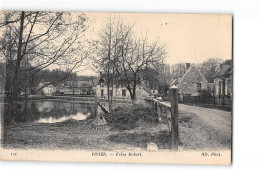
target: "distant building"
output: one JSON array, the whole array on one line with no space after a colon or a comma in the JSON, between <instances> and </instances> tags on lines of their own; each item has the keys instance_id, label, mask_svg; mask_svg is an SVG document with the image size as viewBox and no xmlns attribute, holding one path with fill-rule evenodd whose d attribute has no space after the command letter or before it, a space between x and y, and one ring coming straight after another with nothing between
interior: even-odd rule
<instances>
[{"instance_id":1,"label":"distant building","mask_svg":"<svg viewBox=\"0 0 260 176\"><path fill-rule=\"evenodd\" d=\"M114 86L110 86L109 91L110 91L109 94L111 96L119 98L125 98L130 100L131 98L131 96L127 88L123 86L119 85L112 85ZM102 73L97 84L94 89L96 93L97 96L100 97L104 98L108 96L108 91L106 81L102 75ZM151 94L141 85L137 85L136 88L136 99L140 99L148 96Z\"/></svg>"},{"instance_id":2,"label":"distant building","mask_svg":"<svg viewBox=\"0 0 260 176\"><path fill-rule=\"evenodd\" d=\"M40 82L38 85L37 89L42 89L38 92L40 92L40 94L49 95L53 94L56 90L54 86L49 82Z\"/></svg>"},{"instance_id":3,"label":"distant building","mask_svg":"<svg viewBox=\"0 0 260 176\"><path fill-rule=\"evenodd\" d=\"M180 102L183 102L183 96L199 96L199 92L202 90L207 90L208 82L199 70L195 66L191 66L190 63L186 63L185 66L185 73L181 76L176 79L175 78L171 84L172 87L173 85L178 87L180 96Z\"/></svg>"},{"instance_id":4,"label":"distant building","mask_svg":"<svg viewBox=\"0 0 260 176\"><path fill-rule=\"evenodd\" d=\"M94 87L96 83L96 79L88 79L90 80L82 81L66 81L64 85L63 86L63 91L60 87L59 90L58 88L59 92L63 92L65 95L68 94L72 95L72 94L76 95L85 94L89 95L94 94Z\"/></svg>"},{"instance_id":5,"label":"distant building","mask_svg":"<svg viewBox=\"0 0 260 176\"><path fill-rule=\"evenodd\" d=\"M79 87L75 87L65 86L64 90L64 94L67 95L76 95L85 94L85 92Z\"/></svg>"}]
</instances>

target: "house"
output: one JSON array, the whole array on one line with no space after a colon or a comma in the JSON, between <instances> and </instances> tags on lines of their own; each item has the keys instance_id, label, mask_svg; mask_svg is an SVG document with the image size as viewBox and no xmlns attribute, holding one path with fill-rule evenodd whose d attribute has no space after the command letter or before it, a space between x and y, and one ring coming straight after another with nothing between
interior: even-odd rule
<instances>
[{"instance_id":1,"label":"house","mask_svg":"<svg viewBox=\"0 0 260 176\"><path fill-rule=\"evenodd\" d=\"M55 87L55 94L64 94L64 91L65 87L64 83L57 83L55 84L54 82L53 86Z\"/></svg>"},{"instance_id":2,"label":"house","mask_svg":"<svg viewBox=\"0 0 260 176\"><path fill-rule=\"evenodd\" d=\"M232 93L232 72L233 74L232 60L227 60L221 64L220 65L218 71L213 75L214 81L214 87L215 101L218 103L226 104L230 104L231 103Z\"/></svg>"},{"instance_id":3,"label":"house","mask_svg":"<svg viewBox=\"0 0 260 176\"><path fill-rule=\"evenodd\" d=\"M186 96L199 96L199 92L202 90L207 90L208 82L199 70L199 69L194 66L190 65L190 63L186 63L185 66L185 70L184 74L176 79L175 78L171 84L171 86L177 86L179 90L180 100L178 101L183 102L183 97Z\"/></svg>"},{"instance_id":4,"label":"house","mask_svg":"<svg viewBox=\"0 0 260 176\"><path fill-rule=\"evenodd\" d=\"M66 94L69 95L75 94L76 95L81 95L85 94L90 95L94 94L94 90L93 89L97 81L96 82L96 78L91 77L90 79L84 80L66 81L64 82L63 88L59 88L58 90L66 95Z\"/></svg>"},{"instance_id":5,"label":"house","mask_svg":"<svg viewBox=\"0 0 260 176\"><path fill-rule=\"evenodd\" d=\"M109 95L117 98L128 99L130 100L131 98L131 96L128 90L125 86L119 85L115 85L111 86L110 85L109 92L110 90ZM101 73L99 80L97 84L94 88L95 91L97 96L100 97L104 98L108 96L108 91L106 82L104 78ZM136 99L140 99L148 96L151 94L141 85L137 85L136 88Z\"/></svg>"},{"instance_id":6,"label":"house","mask_svg":"<svg viewBox=\"0 0 260 176\"><path fill-rule=\"evenodd\" d=\"M40 92L40 94L49 95L50 95L56 91L55 87L49 82L40 82L38 85L37 89L41 89Z\"/></svg>"},{"instance_id":7,"label":"house","mask_svg":"<svg viewBox=\"0 0 260 176\"><path fill-rule=\"evenodd\" d=\"M78 95L83 94L82 90L80 88L76 87L65 86L64 90L63 91L64 94L67 95Z\"/></svg>"},{"instance_id":8,"label":"house","mask_svg":"<svg viewBox=\"0 0 260 176\"><path fill-rule=\"evenodd\" d=\"M111 85L110 88L110 96L112 96L118 98L125 98L130 100L131 98L129 91L123 86L119 86L113 85L113 89ZM107 86L103 86L98 84L95 88L96 94L99 98L100 97L104 98L108 96L107 90ZM136 99L140 99L146 97L150 95L143 87L138 85L136 88Z\"/></svg>"},{"instance_id":9,"label":"house","mask_svg":"<svg viewBox=\"0 0 260 176\"><path fill-rule=\"evenodd\" d=\"M54 83L53 86L55 90L55 94L62 95L94 95L95 93L93 89L97 81L97 79L92 76L92 77L85 80L83 80L63 81L58 83Z\"/></svg>"}]
</instances>

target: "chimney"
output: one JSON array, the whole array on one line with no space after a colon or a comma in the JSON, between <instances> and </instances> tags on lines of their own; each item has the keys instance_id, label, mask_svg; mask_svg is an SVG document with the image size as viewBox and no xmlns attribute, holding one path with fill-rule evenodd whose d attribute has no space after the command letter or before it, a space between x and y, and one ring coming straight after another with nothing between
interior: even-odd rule
<instances>
[{"instance_id":1,"label":"chimney","mask_svg":"<svg viewBox=\"0 0 260 176\"><path fill-rule=\"evenodd\" d=\"M190 63L185 63L185 73L190 67Z\"/></svg>"}]
</instances>

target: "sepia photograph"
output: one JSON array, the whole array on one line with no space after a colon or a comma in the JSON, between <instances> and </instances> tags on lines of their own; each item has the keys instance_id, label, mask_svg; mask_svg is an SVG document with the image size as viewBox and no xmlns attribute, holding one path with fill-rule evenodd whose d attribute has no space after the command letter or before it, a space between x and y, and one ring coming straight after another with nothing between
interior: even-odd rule
<instances>
[{"instance_id":1,"label":"sepia photograph","mask_svg":"<svg viewBox=\"0 0 260 176\"><path fill-rule=\"evenodd\" d=\"M0 160L52 161L77 162L147 163L184 164L208 164L231 165L232 147L233 71L232 40L232 14L184 14L162 13L129 13L34 11L0 11L0 106L1 112L0 139Z\"/></svg>"}]
</instances>

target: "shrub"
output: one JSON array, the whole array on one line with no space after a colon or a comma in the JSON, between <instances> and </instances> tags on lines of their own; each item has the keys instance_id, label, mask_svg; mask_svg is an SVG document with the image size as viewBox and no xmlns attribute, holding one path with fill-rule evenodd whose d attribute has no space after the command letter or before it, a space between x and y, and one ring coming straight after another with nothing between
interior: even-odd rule
<instances>
[{"instance_id":1,"label":"shrub","mask_svg":"<svg viewBox=\"0 0 260 176\"><path fill-rule=\"evenodd\" d=\"M157 122L157 117L155 111L151 108L146 107L141 107L134 105L133 106L123 107L118 107L113 110L109 113L105 115L108 125L112 127L112 129L123 130L129 130L135 128L139 126L139 123L150 123L152 124Z\"/></svg>"}]
</instances>

